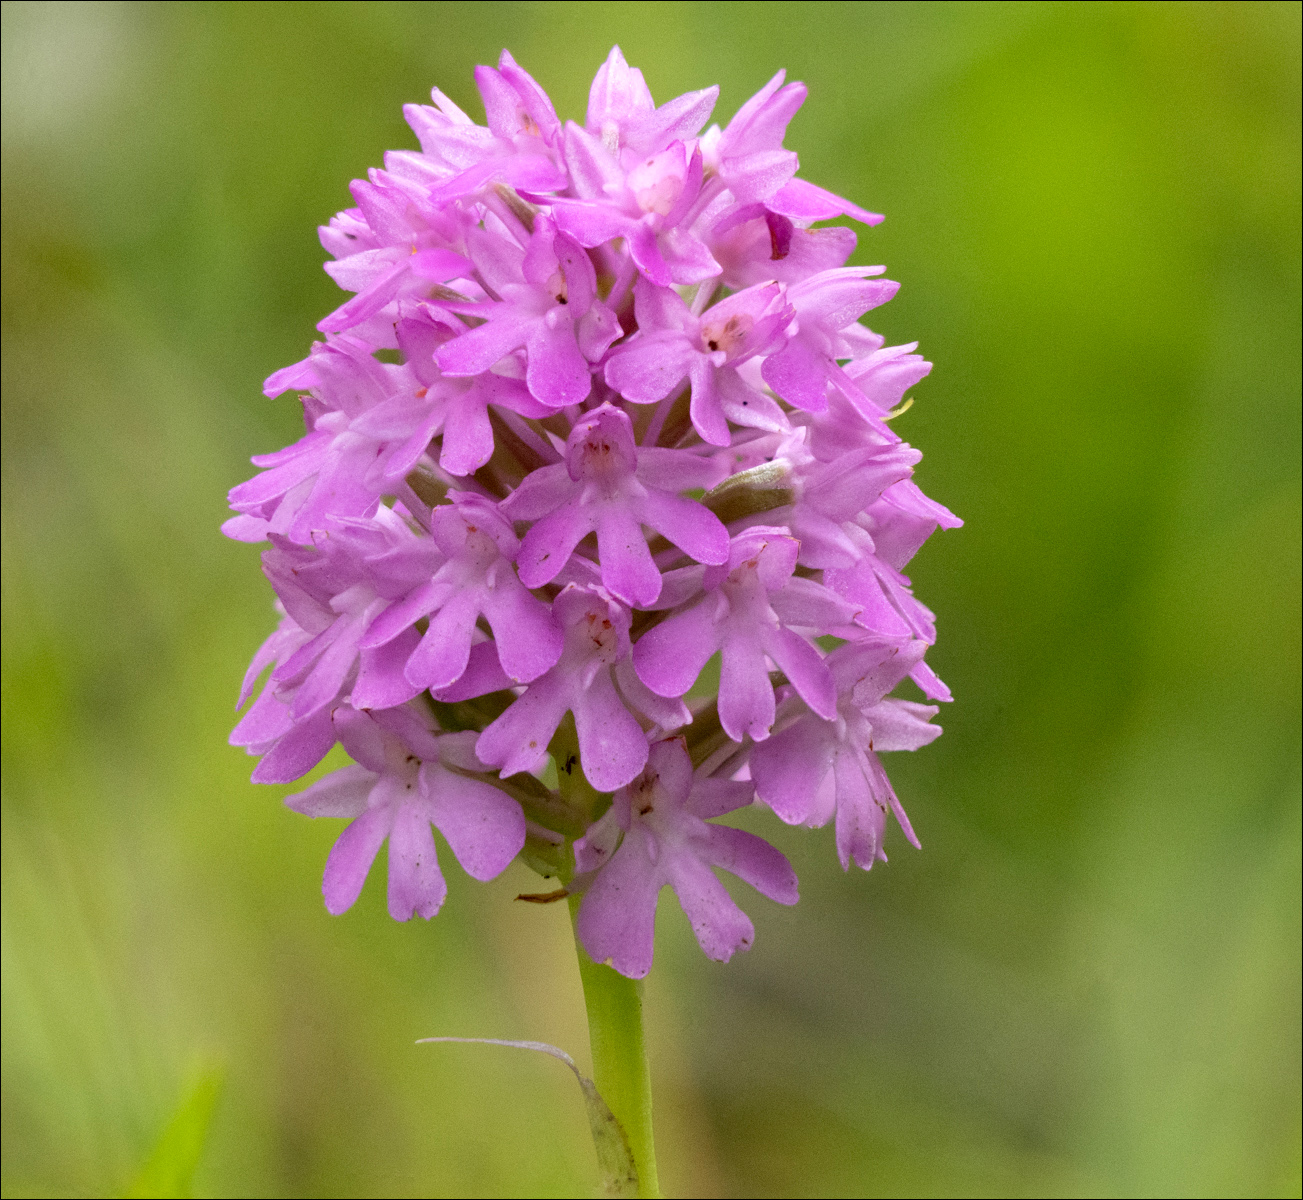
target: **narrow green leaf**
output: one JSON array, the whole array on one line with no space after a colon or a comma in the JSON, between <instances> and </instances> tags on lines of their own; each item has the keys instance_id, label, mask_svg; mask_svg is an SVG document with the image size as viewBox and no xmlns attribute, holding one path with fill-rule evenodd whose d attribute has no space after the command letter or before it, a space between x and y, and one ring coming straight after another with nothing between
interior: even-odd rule
<instances>
[{"instance_id":1,"label":"narrow green leaf","mask_svg":"<svg viewBox=\"0 0 1303 1200\"><path fill-rule=\"evenodd\" d=\"M611 1197L636 1197L638 1193L638 1173L626 1132L591 1080L582 1074L569 1054L554 1045L542 1042L486 1038L432 1037L418 1040L418 1044L449 1043L495 1045L541 1052L562 1061L574 1074L583 1095L601 1177L601 1195Z\"/></svg>"}]
</instances>

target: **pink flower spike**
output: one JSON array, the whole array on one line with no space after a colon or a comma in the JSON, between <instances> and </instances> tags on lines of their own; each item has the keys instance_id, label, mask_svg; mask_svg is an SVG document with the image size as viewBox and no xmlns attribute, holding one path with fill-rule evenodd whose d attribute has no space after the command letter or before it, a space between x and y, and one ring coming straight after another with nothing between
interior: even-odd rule
<instances>
[{"instance_id":1,"label":"pink flower spike","mask_svg":"<svg viewBox=\"0 0 1303 1200\"><path fill-rule=\"evenodd\" d=\"M640 978L651 965L657 895L673 886L706 954L723 961L750 944L755 931L714 874L722 866L784 904L797 899L791 865L767 843L710 821L760 795L789 823L833 823L843 866L880 859L888 808L913 839L878 758L883 749L914 748L936 736L933 707L885 698L906 674L931 702L951 695L923 658L937 625L902 572L933 531L961 523L912 481L919 454L895 433L907 391L931 369L912 344L890 347L861 320L896 291L878 267L847 266L858 235L838 218L882 219L799 177L797 152L782 143L807 90L780 70L723 125L706 129L719 89L705 88L656 105L641 73L614 47L592 83L585 123L562 122L542 87L507 52L474 72L487 123L479 124L440 91L404 110L420 148L395 150L351 186L352 204L319 230L330 277L351 295L320 323L325 339L264 383L269 398L293 392L306 426L297 442L252 459L259 474L231 490L227 536L260 543L280 625L249 664L231 742L256 757L255 783L299 780L340 743L354 763L291 797L297 811L349 820L328 858L322 890L331 913L352 906L382 845L389 843L389 910L396 919L434 915L446 898L435 830L473 878L492 878L522 846L528 809L534 835L575 856L580 937L592 955ZM603 817L540 771L561 722L572 719L587 785L615 798ZM721 678L713 697L693 688L713 655ZM665 736L691 724L694 750Z\"/></svg>"},{"instance_id":2,"label":"pink flower spike","mask_svg":"<svg viewBox=\"0 0 1303 1200\"><path fill-rule=\"evenodd\" d=\"M728 961L736 951L751 948L755 928L713 873L712 866L728 870L777 903L792 905L798 900L797 878L786 857L760 838L735 828L710 824L707 820L746 805L750 799L751 785L696 777L682 739L672 739L652 745L645 772L617 793L607 814L575 843L576 867L581 874L597 871L584 896L575 929L589 955L631 978L644 978L652 964L655 915L660 889L668 884L674 890L705 954L718 961Z\"/></svg>"},{"instance_id":3,"label":"pink flower spike","mask_svg":"<svg viewBox=\"0 0 1303 1200\"><path fill-rule=\"evenodd\" d=\"M536 469L504 503L502 510L511 519L536 520L522 544L519 561L522 582L528 587L539 587L556 578L585 534L596 531L603 584L614 596L639 607L653 603L661 591L661 577L648 549L641 525L649 525L698 562L721 565L728 557L728 533L717 517L703 506L656 485L658 478L674 468L665 461L671 455L677 458L678 487L686 487L695 473L698 487L717 480L717 466L687 452L642 452L635 446L630 418L614 405L604 404L577 423L568 438L566 463Z\"/></svg>"}]
</instances>

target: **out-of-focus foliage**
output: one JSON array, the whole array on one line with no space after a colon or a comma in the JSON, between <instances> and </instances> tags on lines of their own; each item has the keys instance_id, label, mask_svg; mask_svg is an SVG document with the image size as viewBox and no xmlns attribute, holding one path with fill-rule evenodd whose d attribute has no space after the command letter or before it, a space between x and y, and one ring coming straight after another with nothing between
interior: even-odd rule
<instances>
[{"instance_id":1,"label":"out-of-focus foliage","mask_svg":"<svg viewBox=\"0 0 1303 1200\"><path fill-rule=\"evenodd\" d=\"M580 1097L557 1063L466 1046L413 1046L431 1033L545 1039L588 1057L565 908L513 905L523 868L487 888L453 877L446 911L431 923L392 924L375 880L350 915L327 918L317 888L331 829L288 813L225 742L239 675L273 619L254 553L217 536L227 488L248 474L247 458L295 436L296 405L261 398L261 379L305 352L316 320L338 302L313 227L349 202L346 183L411 138L399 110L436 84L478 114L469 71L507 45L572 117L581 114L590 75L617 39L660 97L719 81L723 118L782 64L813 93L790 134L807 176L889 216L862 236L857 261L885 262L903 291L873 322L894 340L919 338L936 367L899 427L927 452L920 483L969 522L923 549L914 582L943 619L935 663L957 692L941 742L890 767L925 849L894 839L891 862L866 876L838 870L829 832L778 831L804 885L794 912L755 901L756 949L726 967L704 961L670 901L649 992L663 1178L672 1193L775 1195L1298 1195L1299 1185L1299 5L549 4L5 5L3 11L3 1193L110 1195L138 1182L204 1060L228 1066L194 1189L201 1195L571 1195L596 1175Z\"/></svg>"}]
</instances>

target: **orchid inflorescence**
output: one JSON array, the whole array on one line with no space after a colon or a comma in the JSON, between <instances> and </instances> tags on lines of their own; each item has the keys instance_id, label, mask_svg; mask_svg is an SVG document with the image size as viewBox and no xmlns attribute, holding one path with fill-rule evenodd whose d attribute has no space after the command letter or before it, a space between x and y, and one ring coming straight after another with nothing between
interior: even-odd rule
<instances>
[{"instance_id":1,"label":"orchid inflorescence","mask_svg":"<svg viewBox=\"0 0 1303 1200\"><path fill-rule=\"evenodd\" d=\"M509 56L475 72L488 120L480 127L436 88L433 105L404 109L422 150L393 152L351 190L356 204L321 229L329 274L353 297L323 320L308 358L269 377L265 393L299 392L308 433L290 447L253 460L262 473L232 490L228 536L259 543L282 619L248 669L241 705L270 665L269 680L231 737L258 757L254 781L281 784L304 776L339 742L354 761L287 800L298 813L350 819L327 859L323 889L329 912L349 909L387 838L390 915L433 917L446 897L431 827L474 879L497 877L517 855L564 886L546 896L582 895L575 930L591 957L637 979L650 970L658 892L672 886L706 954L725 961L755 933L711 868L726 869L778 903L795 903L798 883L787 858L763 839L713 819L757 803L791 824L834 825L842 867L881 860L887 810L918 845L877 755L930 743L937 707L886 696L908 675L930 700L950 697L923 658L936 626L900 571L934 529L960 523L911 481L918 454L890 428L906 390L931 369L910 345L889 347L859 319L897 291L879 267L844 266L857 241L852 229L816 223L846 216L870 226L883 219L801 179L782 138L807 89L778 73L727 125L702 132L719 89L692 92L657 108L641 75L614 49L593 82L585 125L560 121L544 91ZM717 695L697 682L718 653Z\"/></svg>"}]
</instances>

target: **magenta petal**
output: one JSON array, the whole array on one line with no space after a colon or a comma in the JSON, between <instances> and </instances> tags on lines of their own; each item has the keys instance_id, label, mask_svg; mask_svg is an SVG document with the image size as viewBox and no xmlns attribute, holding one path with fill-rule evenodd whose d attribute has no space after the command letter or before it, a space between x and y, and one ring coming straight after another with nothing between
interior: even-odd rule
<instances>
[{"instance_id":1,"label":"magenta petal","mask_svg":"<svg viewBox=\"0 0 1303 1200\"><path fill-rule=\"evenodd\" d=\"M803 222L831 219L841 215L848 215L865 224L872 226L882 222L882 215L872 213L850 203L830 192L804 180L792 179L768 201L768 207L773 211Z\"/></svg>"},{"instance_id":2,"label":"magenta petal","mask_svg":"<svg viewBox=\"0 0 1303 1200\"><path fill-rule=\"evenodd\" d=\"M477 385L449 399L443 434L440 465L451 474L460 476L471 474L490 459L494 446L494 439L487 411L487 404L477 381Z\"/></svg>"},{"instance_id":3,"label":"magenta petal","mask_svg":"<svg viewBox=\"0 0 1303 1200\"><path fill-rule=\"evenodd\" d=\"M350 707L341 707L332 713L332 724L335 734L345 751L356 761L378 776L386 774L390 769L387 753L390 744L386 732L369 713L360 712Z\"/></svg>"},{"instance_id":4,"label":"magenta petal","mask_svg":"<svg viewBox=\"0 0 1303 1200\"><path fill-rule=\"evenodd\" d=\"M501 511L511 520L533 520L547 515L578 493L580 489L571 478L565 463L555 463L533 470L522 482L513 493L502 502Z\"/></svg>"},{"instance_id":5,"label":"magenta petal","mask_svg":"<svg viewBox=\"0 0 1303 1200\"><path fill-rule=\"evenodd\" d=\"M440 347L435 358L441 370L452 376L474 376L486 371L509 353L525 344L531 332L532 323L508 314L465 333Z\"/></svg>"},{"instance_id":6,"label":"magenta petal","mask_svg":"<svg viewBox=\"0 0 1303 1200\"><path fill-rule=\"evenodd\" d=\"M488 641L471 645L467 668L455 683L435 692L435 698L444 702L453 703L510 688L514 682L501 668L497 648L493 642Z\"/></svg>"},{"instance_id":7,"label":"magenta petal","mask_svg":"<svg viewBox=\"0 0 1303 1200\"><path fill-rule=\"evenodd\" d=\"M765 359L762 369L763 380L782 398L806 411L821 412L826 409L827 359L815 352L804 339L795 338L780 352Z\"/></svg>"},{"instance_id":8,"label":"magenta petal","mask_svg":"<svg viewBox=\"0 0 1303 1200\"><path fill-rule=\"evenodd\" d=\"M922 847L897 796L876 754L870 751L865 756L867 767L866 775L870 783L870 789L880 809L884 798L891 809L907 839L916 848Z\"/></svg>"},{"instance_id":9,"label":"magenta petal","mask_svg":"<svg viewBox=\"0 0 1303 1200\"><path fill-rule=\"evenodd\" d=\"M239 721L228 739L232 746L251 747L273 742L288 732L294 724L290 716L288 704L277 696L275 687L269 683Z\"/></svg>"},{"instance_id":10,"label":"magenta petal","mask_svg":"<svg viewBox=\"0 0 1303 1200\"><path fill-rule=\"evenodd\" d=\"M417 915L428 920L437 914L446 896L447 886L438 866L436 849L428 815L419 803L404 803L397 808L389 838L388 911L394 920L405 921Z\"/></svg>"},{"instance_id":11,"label":"magenta petal","mask_svg":"<svg viewBox=\"0 0 1303 1200\"><path fill-rule=\"evenodd\" d=\"M713 455L708 456L686 450L644 446L638 449L637 473L639 480L648 486L665 491L676 492L691 488L709 489L721 482L730 473L723 456Z\"/></svg>"},{"instance_id":12,"label":"magenta petal","mask_svg":"<svg viewBox=\"0 0 1303 1200\"><path fill-rule=\"evenodd\" d=\"M751 804L754 794L754 786L750 780L734 780L716 776L696 779L691 788L686 810L703 819L723 815Z\"/></svg>"},{"instance_id":13,"label":"magenta petal","mask_svg":"<svg viewBox=\"0 0 1303 1200\"><path fill-rule=\"evenodd\" d=\"M599 510L597 521L597 537L603 584L615 596L638 607L645 607L655 602L661 590L661 576L653 561L639 523L626 507L614 502Z\"/></svg>"},{"instance_id":14,"label":"magenta petal","mask_svg":"<svg viewBox=\"0 0 1303 1200\"><path fill-rule=\"evenodd\" d=\"M708 957L717 961L728 961L736 951L749 949L754 940L754 925L735 903L707 865L688 855L674 855L668 864L671 884L702 948Z\"/></svg>"},{"instance_id":15,"label":"magenta petal","mask_svg":"<svg viewBox=\"0 0 1303 1200\"><path fill-rule=\"evenodd\" d=\"M388 806L381 806L367 811L350 823L334 844L328 856L323 878L323 894L327 911L338 916L351 907L358 897L374 860L391 827L392 813Z\"/></svg>"},{"instance_id":16,"label":"magenta petal","mask_svg":"<svg viewBox=\"0 0 1303 1200\"><path fill-rule=\"evenodd\" d=\"M335 743L335 733L329 709L322 709L297 724L277 741L276 745L262 758L252 773L252 781L256 783L287 783L299 778L319 762Z\"/></svg>"},{"instance_id":17,"label":"magenta petal","mask_svg":"<svg viewBox=\"0 0 1303 1200\"><path fill-rule=\"evenodd\" d=\"M629 832L613 857L600 872L584 897L576 923L576 931L589 956L597 963L608 963L628 978L644 978L653 962L655 913L662 881L647 846L649 836L639 828Z\"/></svg>"},{"instance_id":18,"label":"magenta petal","mask_svg":"<svg viewBox=\"0 0 1303 1200\"><path fill-rule=\"evenodd\" d=\"M715 368L702 358L692 365L692 388L690 404L690 415L693 425L704 440L712 445L729 446L731 438L717 385Z\"/></svg>"},{"instance_id":19,"label":"magenta petal","mask_svg":"<svg viewBox=\"0 0 1303 1200\"><path fill-rule=\"evenodd\" d=\"M670 731L689 724L692 719L690 712L681 700L665 698L655 694L637 677L631 658L625 658L616 665L615 678L620 692L627 704L657 725L661 730Z\"/></svg>"},{"instance_id":20,"label":"magenta petal","mask_svg":"<svg viewBox=\"0 0 1303 1200\"><path fill-rule=\"evenodd\" d=\"M830 672L818 650L810 643L788 628L782 627L769 632L764 647L776 664L787 676L803 700L819 715L829 721L837 716L836 693Z\"/></svg>"},{"instance_id":21,"label":"magenta petal","mask_svg":"<svg viewBox=\"0 0 1303 1200\"><path fill-rule=\"evenodd\" d=\"M799 897L797 877L787 857L762 838L739 829L721 825L710 825L709 830L709 860L713 865L729 871L775 902L787 905L797 904Z\"/></svg>"},{"instance_id":22,"label":"magenta petal","mask_svg":"<svg viewBox=\"0 0 1303 1200\"><path fill-rule=\"evenodd\" d=\"M607 383L626 398L636 403L650 403L658 401L669 395L687 375L695 356L686 337L677 331L642 333L626 346L618 348L607 363L604 372Z\"/></svg>"},{"instance_id":23,"label":"magenta petal","mask_svg":"<svg viewBox=\"0 0 1303 1200\"><path fill-rule=\"evenodd\" d=\"M801 824L811 821L815 796L821 782L832 767L835 749L831 725L813 717L804 717L755 748L751 756L750 765L757 796L788 824Z\"/></svg>"},{"instance_id":24,"label":"magenta petal","mask_svg":"<svg viewBox=\"0 0 1303 1200\"><path fill-rule=\"evenodd\" d=\"M563 200L553 205L552 212L558 229L584 246L591 247L598 246L613 239L626 236L635 224L633 220L603 202L593 203Z\"/></svg>"},{"instance_id":25,"label":"magenta petal","mask_svg":"<svg viewBox=\"0 0 1303 1200\"><path fill-rule=\"evenodd\" d=\"M730 546L728 533L721 521L709 510L695 501L661 492L649 491L635 509L640 520L660 533L695 560L708 565L719 565L728 561Z\"/></svg>"},{"instance_id":26,"label":"magenta petal","mask_svg":"<svg viewBox=\"0 0 1303 1200\"><path fill-rule=\"evenodd\" d=\"M573 704L583 771L589 783L600 792L613 792L631 782L646 765L648 754L646 737L639 723L629 712L615 691L609 669L599 668L588 688L576 697Z\"/></svg>"},{"instance_id":27,"label":"magenta petal","mask_svg":"<svg viewBox=\"0 0 1303 1200\"><path fill-rule=\"evenodd\" d=\"M560 672L553 671L536 681L482 732L476 744L476 753L483 762L499 767L503 777L533 769L547 751L547 747L561 720L573 701L575 682L562 677Z\"/></svg>"},{"instance_id":28,"label":"magenta petal","mask_svg":"<svg viewBox=\"0 0 1303 1200\"><path fill-rule=\"evenodd\" d=\"M293 698L290 708L291 716L296 720L301 720L335 700L357 658L357 641L362 630L355 619L340 617L330 632L331 639Z\"/></svg>"},{"instance_id":29,"label":"magenta petal","mask_svg":"<svg viewBox=\"0 0 1303 1200\"><path fill-rule=\"evenodd\" d=\"M935 673L927 664L920 662L914 666L910 673L910 677L929 699L949 702L953 699L950 689Z\"/></svg>"},{"instance_id":30,"label":"magenta petal","mask_svg":"<svg viewBox=\"0 0 1303 1200\"><path fill-rule=\"evenodd\" d=\"M483 609L494 635L502 668L515 682L524 683L538 678L559 660L565 638L553 619L548 606L529 593L511 574L504 563L502 569L507 576L496 587L485 592L482 599Z\"/></svg>"},{"instance_id":31,"label":"magenta petal","mask_svg":"<svg viewBox=\"0 0 1303 1200\"><path fill-rule=\"evenodd\" d=\"M741 743L748 734L753 741L763 741L775 717L775 700L764 657L753 643L740 637L733 637L723 647L718 707L721 724L730 738Z\"/></svg>"},{"instance_id":32,"label":"magenta petal","mask_svg":"<svg viewBox=\"0 0 1303 1200\"><path fill-rule=\"evenodd\" d=\"M525 819L518 803L492 785L455 774L438 765L426 763L421 770L421 781L435 825L447 840L462 868L473 878L484 881L494 878L506 868L523 847L526 834Z\"/></svg>"},{"instance_id":33,"label":"magenta petal","mask_svg":"<svg viewBox=\"0 0 1303 1200\"><path fill-rule=\"evenodd\" d=\"M633 662L638 676L649 689L660 696L675 697L683 695L693 686L709 658L719 647L719 637L715 619L715 602L712 596L693 607L668 619L645 633L633 648Z\"/></svg>"},{"instance_id":34,"label":"magenta petal","mask_svg":"<svg viewBox=\"0 0 1303 1200\"><path fill-rule=\"evenodd\" d=\"M517 562L521 582L528 588L540 587L552 581L565 565L581 539L593 529L593 520L589 511L574 504L566 504L536 522L523 539Z\"/></svg>"},{"instance_id":35,"label":"magenta petal","mask_svg":"<svg viewBox=\"0 0 1303 1200\"><path fill-rule=\"evenodd\" d=\"M361 650L373 649L396 637L441 604L448 591L447 585L440 580L431 580L419 586L405 598L387 608L373 621L359 643Z\"/></svg>"},{"instance_id":36,"label":"magenta petal","mask_svg":"<svg viewBox=\"0 0 1303 1200\"><path fill-rule=\"evenodd\" d=\"M405 671L409 680L420 688L443 688L455 682L465 670L469 656L472 633L479 610L479 595L462 592L450 599L433 618L419 645L409 659Z\"/></svg>"},{"instance_id":37,"label":"magenta petal","mask_svg":"<svg viewBox=\"0 0 1303 1200\"><path fill-rule=\"evenodd\" d=\"M582 402L591 392L591 374L589 365L576 343L573 324L564 319L553 329L546 320L538 322L531 331L527 344L528 358L526 381L531 393L544 404L557 408Z\"/></svg>"},{"instance_id":38,"label":"magenta petal","mask_svg":"<svg viewBox=\"0 0 1303 1200\"><path fill-rule=\"evenodd\" d=\"M670 268L663 257L654 232L645 222L639 222L627 231L629 251L632 258L647 279L658 286L669 287L674 281Z\"/></svg>"},{"instance_id":39,"label":"magenta petal","mask_svg":"<svg viewBox=\"0 0 1303 1200\"><path fill-rule=\"evenodd\" d=\"M361 651L358 675L350 694L350 703L358 709L387 709L401 704L417 695L421 689L406 678L404 669L408 660L419 644L420 636L415 628L410 628L378 649Z\"/></svg>"}]
</instances>

